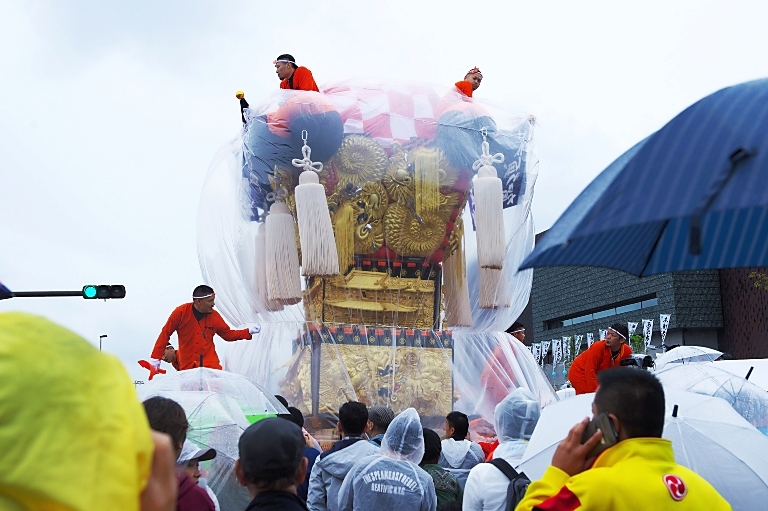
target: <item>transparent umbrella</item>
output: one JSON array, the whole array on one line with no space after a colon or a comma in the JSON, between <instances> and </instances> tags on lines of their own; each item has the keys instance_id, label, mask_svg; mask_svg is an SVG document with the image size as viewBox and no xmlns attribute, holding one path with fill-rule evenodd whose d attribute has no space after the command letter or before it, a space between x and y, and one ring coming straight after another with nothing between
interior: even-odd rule
<instances>
[{"instance_id":1,"label":"transparent umbrella","mask_svg":"<svg viewBox=\"0 0 768 511\"><path fill-rule=\"evenodd\" d=\"M721 369L716 364L690 364L680 365L669 365L663 370L656 374L666 389L687 391L721 398L728 402L740 415L764 434L768 434L768 392L742 377Z\"/></svg>"},{"instance_id":2,"label":"transparent umbrella","mask_svg":"<svg viewBox=\"0 0 768 511\"><path fill-rule=\"evenodd\" d=\"M712 362L722 355L722 352L710 348L699 346L680 346L657 357L655 361L655 367L657 372L670 364L682 364L696 362Z\"/></svg>"},{"instance_id":3,"label":"transparent umbrella","mask_svg":"<svg viewBox=\"0 0 768 511\"><path fill-rule=\"evenodd\" d=\"M197 368L164 375L158 375L141 390L140 395L142 399L156 395L166 396L167 392L208 392L225 396L231 397L251 424L261 418L289 412L263 386L239 374L219 370L204 368Z\"/></svg>"},{"instance_id":4,"label":"transparent umbrella","mask_svg":"<svg viewBox=\"0 0 768 511\"><path fill-rule=\"evenodd\" d=\"M768 438L746 421L724 399L682 391L665 390L666 404L665 424L663 437L671 440L676 461L700 474L729 502L735 511L759 509L768 501L768 461L764 455L768 450ZM523 471L533 480L540 478L551 461L554 451L573 425L591 414L591 405L595 394L584 394L550 405L542 410L542 414L521 462L517 468L518 472Z\"/></svg>"},{"instance_id":5,"label":"transparent umbrella","mask_svg":"<svg viewBox=\"0 0 768 511\"><path fill-rule=\"evenodd\" d=\"M747 378L752 383L768 392L768 359L740 359L738 360L717 360L715 365L719 368L729 372Z\"/></svg>"},{"instance_id":6,"label":"transparent umbrella","mask_svg":"<svg viewBox=\"0 0 768 511\"><path fill-rule=\"evenodd\" d=\"M524 471L531 480L540 478L550 463L553 454L557 446L567 435L568 431L578 422L584 418L592 415L591 406L594 399L594 393L576 395L559 401L543 408L538 422L535 428L525 452L521 460L519 471Z\"/></svg>"},{"instance_id":7,"label":"transparent umbrella","mask_svg":"<svg viewBox=\"0 0 768 511\"><path fill-rule=\"evenodd\" d=\"M234 472L234 463L238 456L238 441L243 431L252 423L265 417L288 412L285 408L260 385L240 375L212 369L202 368L182 371L173 374L157 376L141 390L141 400L154 396L162 396L176 401L184 408L190 427L187 437L202 448L214 448L217 452L216 458L200 463L208 484L217 496L222 510L246 508L249 502L248 491L237 482Z\"/></svg>"}]
</instances>

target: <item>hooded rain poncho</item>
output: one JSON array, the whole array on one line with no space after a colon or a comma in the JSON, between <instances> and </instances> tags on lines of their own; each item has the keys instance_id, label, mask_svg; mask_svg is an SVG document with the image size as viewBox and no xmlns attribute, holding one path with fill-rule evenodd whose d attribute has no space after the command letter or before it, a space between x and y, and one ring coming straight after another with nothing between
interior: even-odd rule
<instances>
[{"instance_id":1,"label":"hooded rain poncho","mask_svg":"<svg viewBox=\"0 0 768 511\"><path fill-rule=\"evenodd\" d=\"M149 425L132 383L123 365L115 357L101 353L89 343L72 332L43 318L21 313L0 314L0 475L0 510L21 509L83 511L114 509L126 511L138 510L140 496L150 471L153 446Z\"/></svg>"},{"instance_id":2,"label":"hooded rain poncho","mask_svg":"<svg viewBox=\"0 0 768 511\"><path fill-rule=\"evenodd\" d=\"M494 458L502 458L514 467L518 465L540 416L540 404L529 390L519 387L513 391L496 406L494 416L495 427L499 441L499 445L494 452ZM506 499L509 480L499 469L488 463L482 463L471 470L464 489L463 511L504 511L506 504Z\"/></svg>"},{"instance_id":3,"label":"hooded rain poncho","mask_svg":"<svg viewBox=\"0 0 768 511\"><path fill-rule=\"evenodd\" d=\"M355 465L346 477L339 493L339 509L344 510L377 511L388 509L403 511L435 511L437 502L434 484L431 476L417 465L424 456L424 444L423 431L418 414L414 408L408 408L397 416L390 424L382 442L380 454L364 458Z\"/></svg>"}]
</instances>

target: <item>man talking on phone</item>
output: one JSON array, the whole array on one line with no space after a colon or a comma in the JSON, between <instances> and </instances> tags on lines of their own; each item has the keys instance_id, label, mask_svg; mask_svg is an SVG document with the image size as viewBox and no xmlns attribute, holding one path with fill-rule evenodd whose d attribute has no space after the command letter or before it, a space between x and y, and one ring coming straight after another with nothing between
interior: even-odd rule
<instances>
[{"instance_id":1,"label":"man talking on phone","mask_svg":"<svg viewBox=\"0 0 768 511\"><path fill-rule=\"evenodd\" d=\"M592 458L588 455L603 439L603 434L599 429L582 444L582 436L589 423L587 418L573 427L555 451L551 463L540 480L532 482L515 511L546 510L570 511L575 510L620 510L624 511L659 510L730 510L731 506L708 482L691 470L675 463L671 441L661 438L664 425L665 400L662 386L656 377L645 371L610 368L598 374L599 385L591 408L595 417L605 414L613 428L605 435L616 443Z\"/></svg>"}]
</instances>

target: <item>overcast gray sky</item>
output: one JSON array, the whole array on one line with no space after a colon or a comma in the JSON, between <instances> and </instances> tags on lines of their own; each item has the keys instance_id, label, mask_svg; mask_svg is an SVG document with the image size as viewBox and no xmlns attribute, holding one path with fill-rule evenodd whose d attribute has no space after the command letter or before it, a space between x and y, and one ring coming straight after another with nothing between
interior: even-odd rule
<instances>
[{"instance_id":1,"label":"overcast gray sky","mask_svg":"<svg viewBox=\"0 0 768 511\"><path fill-rule=\"evenodd\" d=\"M279 86L271 63L279 53L291 53L323 83L354 77L394 78L451 84L476 64L485 75L476 96L537 114L536 138L541 165L533 205L537 231L548 228L573 199L613 159L701 97L731 84L768 76L767 3L760 1L589 2L559 1L290 1L22 1L6 0L0 4L0 220L0 280L14 290L77 289L88 283L123 283L129 291L125 300L87 302L79 298L16 299L0 302L0 311L21 310L44 315L65 325L97 344L100 333L109 335L103 349L118 356L137 380L147 376L135 361L146 357L171 309L187 300L201 278L196 249L196 210L206 171L217 150L235 136L241 125L235 90L242 88L253 102Z\"/></svg>"}]
</instances>

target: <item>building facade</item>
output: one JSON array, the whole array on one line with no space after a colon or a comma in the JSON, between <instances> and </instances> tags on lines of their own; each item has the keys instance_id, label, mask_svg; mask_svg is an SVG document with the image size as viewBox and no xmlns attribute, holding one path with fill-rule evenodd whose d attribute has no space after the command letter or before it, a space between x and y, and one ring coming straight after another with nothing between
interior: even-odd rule
<instances>
[{"instance_id":1,"label":"building facade","mask_svg":"<svg viewBox=\"0 0 768 511\"><path fill-rule=\"evenodd\" d=\"M701 345L729 353L735 358L768 358L768 268L755 268L677 272L639 278L617 270L587 267L543 267L534 269L533 286L528 306L519 319L527 326L526 344L570 336L592 334L597 341L599 329L605 329L613 323L640 322L636 334L642 335L642 319L654 319L652 345L661 345L660 314L670 314L670 322L665 341L666 345Z\"/></svg>"}]
</instances>

